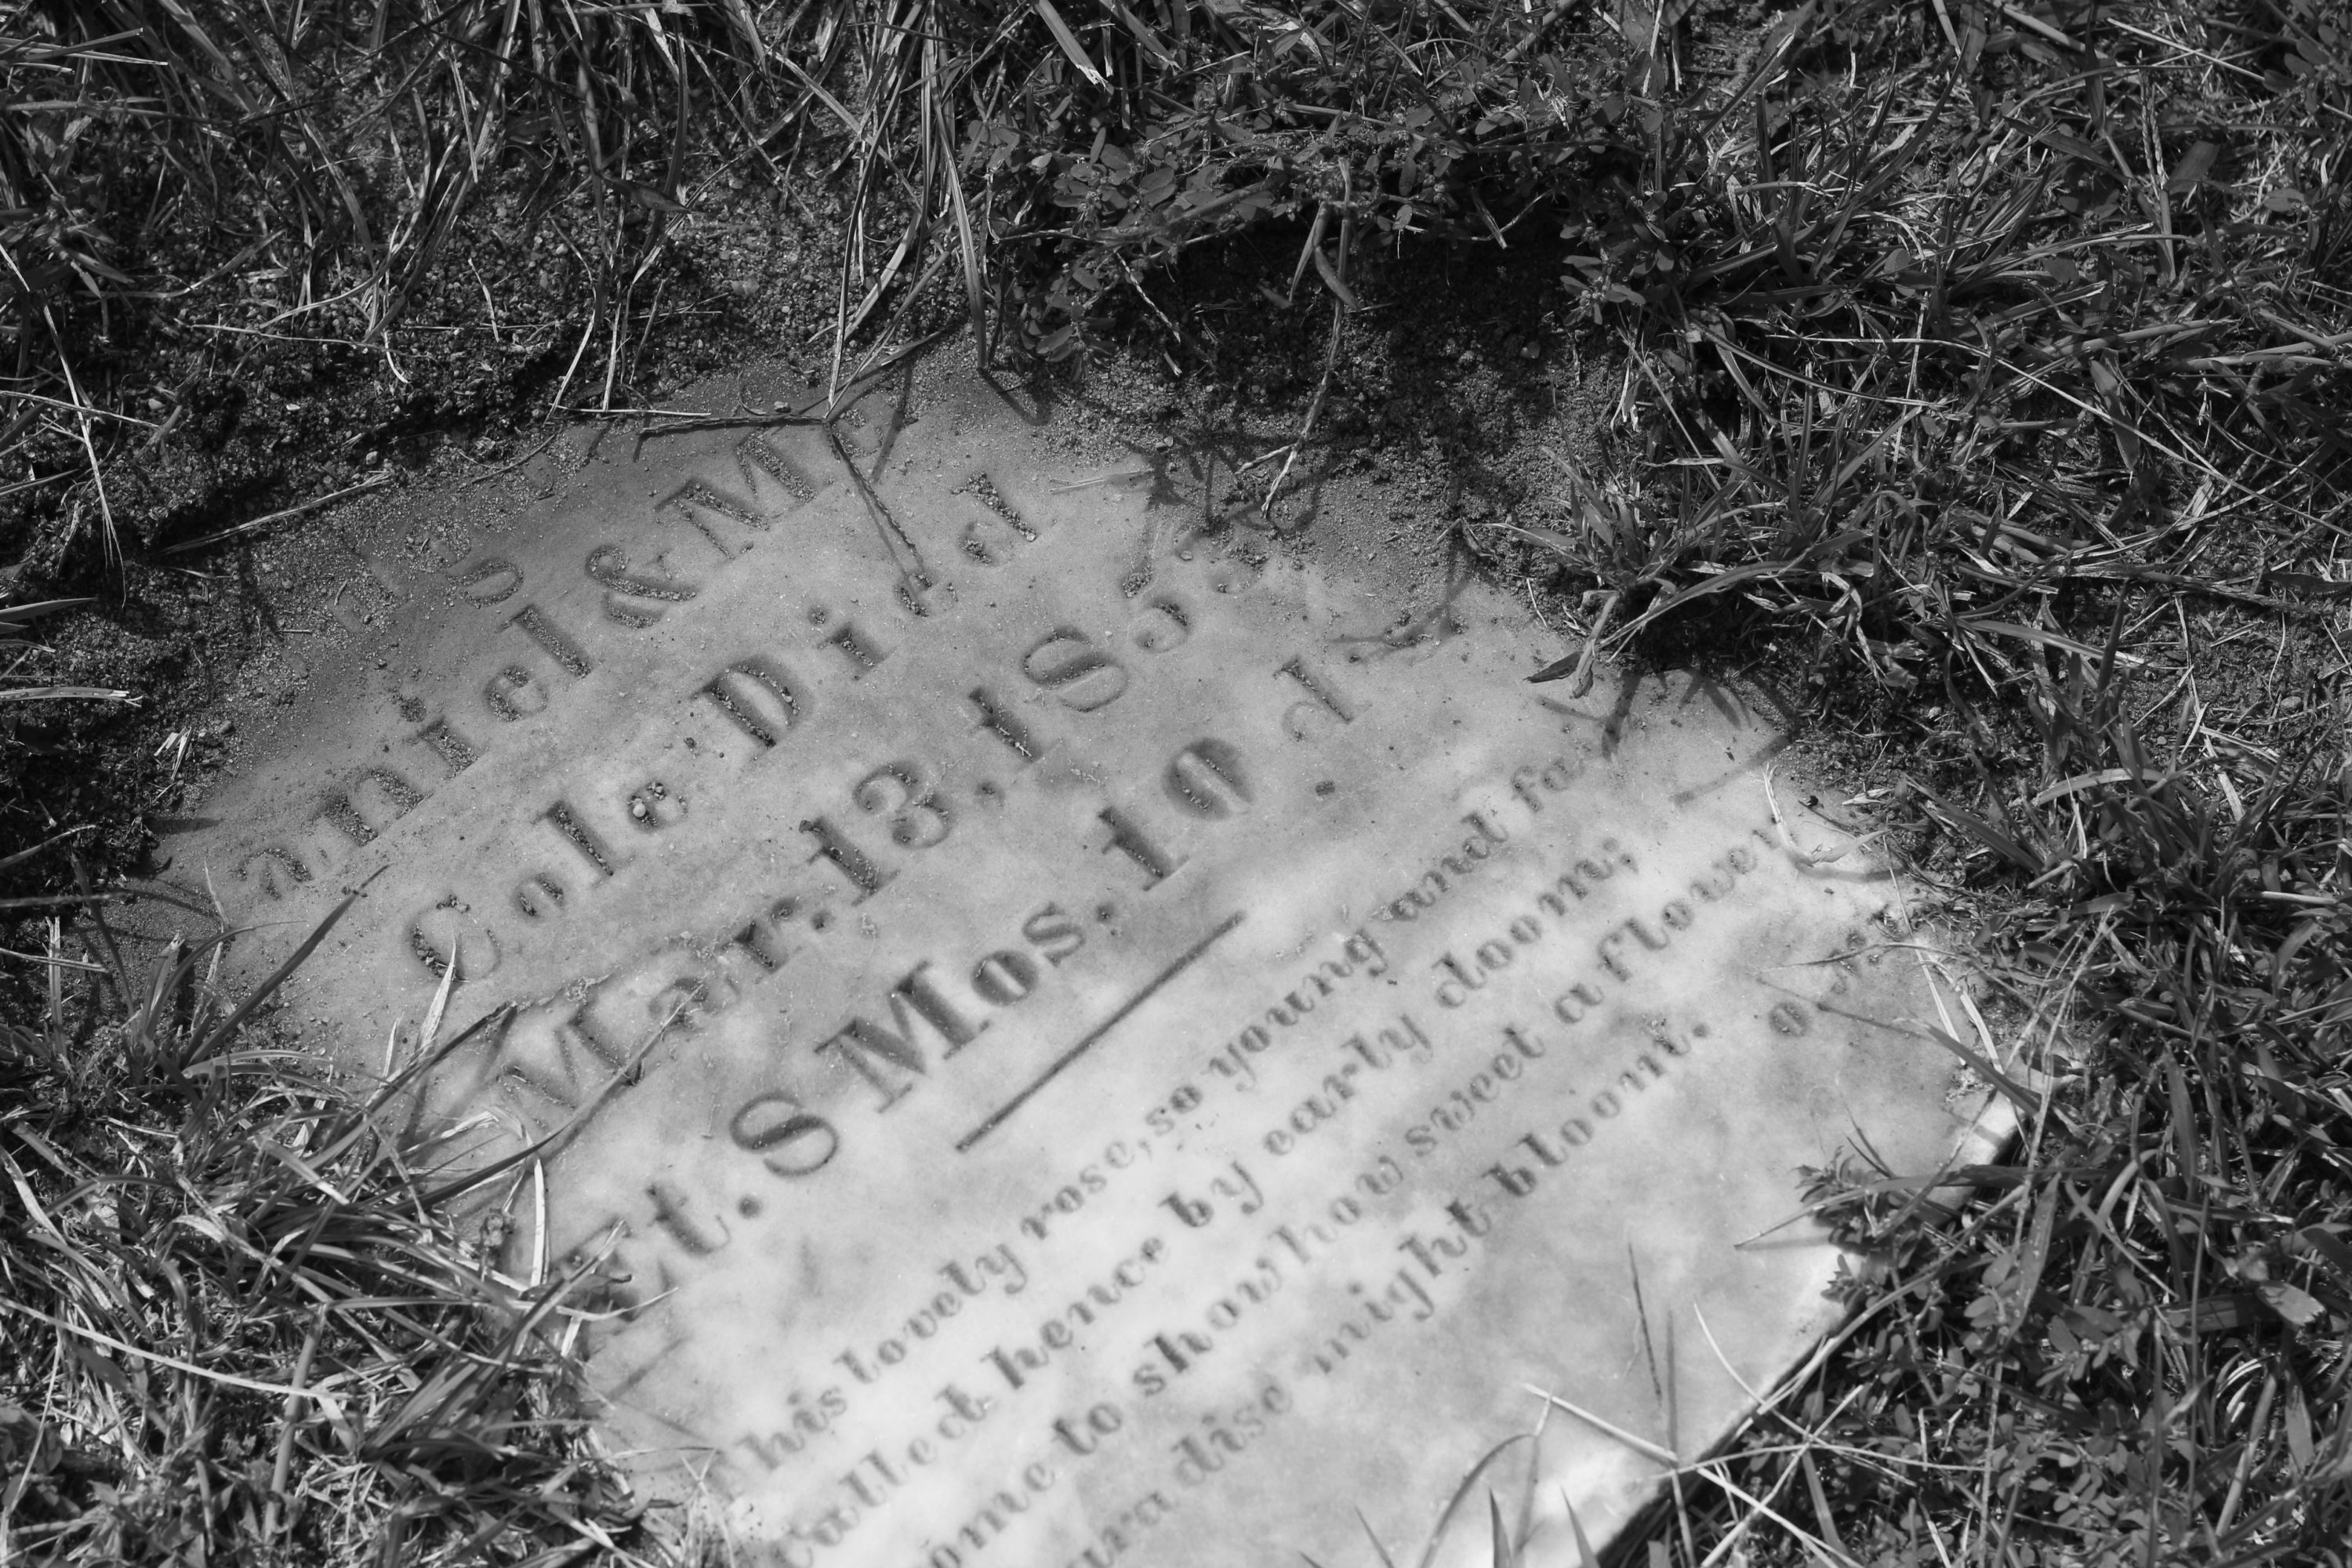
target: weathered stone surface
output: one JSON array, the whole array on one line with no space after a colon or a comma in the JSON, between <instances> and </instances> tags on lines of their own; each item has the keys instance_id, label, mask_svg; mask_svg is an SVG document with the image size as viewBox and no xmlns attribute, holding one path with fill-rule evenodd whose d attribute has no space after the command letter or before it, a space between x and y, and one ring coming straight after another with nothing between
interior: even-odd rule
<instances>
[{"instance_id":1,"label":"weathered stone surface","mask_svg":"<svg viewBox=\"0 0 2352 1568\"><path fill-rule=\"evenodd\" d=\"M357 1059L403 1058L450 964L449 1027L490 1020L433 1071L415 1115L483 1162L519 1151L508 1263L528 1276L600 1258L594 1350L615 1433L662 1488L719 1499L747 1561L857 1565L1375 1562L1366 1526L1402 1562L1443 1530L1440 1562L1487 1562L1488 1489L1535 1562L1573 1562L1570 1514L1598 1542L1650 1493L1665 1453L1695 1456L1827 1324L1834 1251L1800 1215L1800 1174L1855 1145L1932 1169L1964 1131L1899 893L1767 772L1780 742L1737 695L1696 680L1608 685L1576 701L1523 679L1554 647L1509 601L1470 585L1409 624L1345 562L1312 561L1209 509L1186 459L1076 458L980 390L955 383L829 437L805 426L674 437L590 467L536 512L501 524L316 682L278 742L173 850L255 929L246 963L280 956L351 887L365 891L294 984L297 1009L336 1020Z\"/></svg>"}]
</instances>

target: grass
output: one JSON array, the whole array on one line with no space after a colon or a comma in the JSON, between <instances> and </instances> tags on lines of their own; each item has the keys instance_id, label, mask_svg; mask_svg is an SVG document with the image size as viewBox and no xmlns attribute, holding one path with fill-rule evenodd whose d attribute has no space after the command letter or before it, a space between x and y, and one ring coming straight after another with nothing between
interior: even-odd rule
<instances>
[{"instance_id":1,"label":"grass","mask_svg":"<svg viewBox=\"0 0 2352 1568\"><path fill-rule=\"evenodd\" d=\"M641 405L647 347L698 301L679 235L721 174L825 207L836 242L823 372L835 382L961 321L1004 362L1129 353L1219 376L1217 289L1318 321L1290 433L1251 466L1274 507L1340 458L1331 409L1365 397L1380 340L1364 323L1421 255L1507 248L1549 259L1561 334L1614 388L1606 462L1560 470L1463 539L1537 582L1580 636L1546 678L1584 682L1601 659L1699 652L1779 679L1870 786L1845 805L1983 928L1978 1055L2021 1111L2021 1144L1979 1170L1819 1172L1811 1196L1861 1253L1846 1329L1724 1452L1690 1462L1632 1555L1656 1563L2344 1563L2352 1534L2352 1119L2343 567L2352 356L2352 26L2326 0L1819 0L1788 11L1427 3L680 5L109 5L0 8L5 494L28 592L57 597L133 580L151 551L301 510L217 476L197 508L152 500L177 452L196 450L244 337L211 332L161 387L141 367L200 321L298 338L350 386L428 374L423 327L516 343L499 406L593 412ZM562 1282L499 1280L415 1187L415 1161L344 1088L224 1026L194 953L128 972L52 830L0 863L52 877L41 923L14 926L0 1146L19 1194L0 1252L10 1317L5 1530L80 1561L207 1549L353 1560L397 1518L421 1554L655 1548L571 1415ZM545 237L518 289L451 279L473 216ZM26 644L0 718L89 700Z\"/></svg>"},{"instance_id":2,"label":"grass","mask_svg":"<svg viewBox=\"0 0 2352 1568\"><path fill-rule=\"evenodd\" d=\"M0 1031L0 1166L16 1199L0 1221L0 1358L10 1369L0 1406L0 1542L11 1562L407 1563L572 1561L587 1548L619 1553L644 1534L640 1510L569 1403L578 1375L565 1351L578 1278L503 1279L418 1176L432 1150L401 1139L394 1102L415 1065L363 1098L302 1051L274 1047L251 1021L277 979L224 1012L217 982L222 943L169 944L146 971L126 968L105 921L91 914L94 960L68 957L61 920L37 960L47 998L33 1024Z\"/></svg>"},{"instance_id":3,"label":"grass","mask_svg":"<svg viewBox=\"0 0 2352 1568\"><path fill-rule=\"evenodd\" d=\"M1770 1532L1831 1561L2341 1563L2352 1531L2344 1330L2352 1318L2352 1190L2345 1183L2344 715L2316 675L2340 659L2347 294L2352 211L2333 172L2347 142L2347 39L2315 8L2212 14L2128 5L2021 11L1847 8L1814 48L1769 34L1743 85L1663 99L1648 144L1664 178L1587 233L1579 260L1589 317L1626 334L1628 411L1654 437L1644 495L1654 524L1560 541L1573 568L1631 613L1605 634L1617 647L1693 612L1754 621L1932 714L1949 763L1893 781L1927 864L1995 916L1985 971L2014 1049L2025 1145L1955 1210L1927 1195L1933 1173L1838 1172L1818 1192L1885 1271L1851 1289L1858 1318L1802 1400L1754 1432L1739 1485L1805 1523ZM2298 661L2285 686L2230 671L2220 648L2250 630ZM1753 1526L1760 1504L1717 1510Z\"/></svg>"},{"instance_id":4,"label":"grass","mask_svg":"<svg viewBox=\"0 0 2352 1568\"><path fill-rule=\"evenodd\" d=\"M0 128L0 289L11 367L0 447L30 470L12 489L26 505L75 514L110 560L121 551L118 513L142 511L133 452L164 447L178 427L220 418L254 341L356 349L402 384L399 328L446 291L441 269L465 221L492 208L512 232L547 237L520 286L561 291L569 339L528 350L562 366L552 401L561 407L609 400L625 384L678 203L689 114L741 117L750 107L738 87L761 51L744 9L554 4L319 6L107 0L90 5L0 5L0 66L11 90ZM171 353L178 340L199 332L228 341L191 355ZM520 338L540 324L520 311Z\"/></svg>"}]
</instances>

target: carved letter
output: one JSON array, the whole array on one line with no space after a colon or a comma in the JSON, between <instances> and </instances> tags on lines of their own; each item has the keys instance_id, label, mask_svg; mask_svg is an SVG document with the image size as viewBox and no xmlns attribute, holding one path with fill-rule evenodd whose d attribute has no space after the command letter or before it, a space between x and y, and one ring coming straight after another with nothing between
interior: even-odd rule
<instances>
[{"instance_id":1,"label":"carved letter","mask_svg":"<svg viewBox=\"0 0 2352 1568\"><path fill-rule=\"evenodd\" d=\"M719 490L704 481L693 479L656 503L656 517L667 514L681 519L703 535L721 556L730 558L740 552L721 537L714 523L731 523L756 532L765 532L771 521L748 503ZM751 542L746 540L741 548L748 551Z\"/></svg>"},{"instance_id":2,"label":"carved letter","mask_svg":"<svg viewBox=\"0 0 2352 1568\"><path fill-rule=\"evenodd\" d=\"M425 795L392 769L373 767L362 771L346 789L328 795L317 815L334 825L357 845L369 844L380 831L422 801Z\"/></svg>"},{"instance_id":3,"label":"carved letter","mask_svg":"<svg viewBox=\"0 0 2352 1568\"><path fill-rule=\"evenodd\" d=\"M801 720L806 704L799 689L783 670L770 659L756 656L730 665L699 689L698 694L709 698L729 720L765 748L772 746Z\"/></svg>"},{"instance_id":4,"label":"carved letter","mask_svg":"<svg viewBox=\"0 0 2352 1568\"><path fill-rule=\"evenodd\" d=\"M1179 752L1165 769L1162 787L1176 804L1197 816L1213 818L1230 817L1247 806L1254 797L1238 752L1227 743L1211 737L1194 742Z\"/></svg>"},{"instance_id":5,"label":"carved letter","mask_svg":"<svg viewBox=\"0 0 2352 1568\"><path fill-rule=\"evenodd\" d=\"M1344 725L1353 722L1354 709L1339 698L1307 664L1303 658L1294 658L1280 668L1277 673L1289 678L1308 693L1312 700L1295 703L1284 714L1285 730L1295 739L1307 739L1307 721L1312 717L1324 714Z\"/></svg>"},{"instance_id":6,"label":"carved letter","mask_svg":"<svg viewBox=\"0 0 2352 1568\"><path fill-rule=\"evenodd\" d=\"M270 845L254 853L239 863L237 872L238 879L257 881L264 895L272 900L284 899L290 888L311 881L311 873L298 857L280 846ZM253 869L257 862L260 868L257 876Z\"/></svg>"},{"instance_id":7,"label":"carved letter","mask_svg":"<svg viewBox=\"0 0 2352 1568\"><path fill-rule=\"evenodd\" d=\"M912 1089L912 1079L927 1073L926 1060L917 1040L917 1021L926 1023L947 1043L941 1058L954 1054L991 1026L986 1019L975 1026L964 1019L928 974L929 960L919 963L887 994L893 1028L881 1027L860 1016L851 1018L838 1032L814 1047L819 1052L832 1050L846 1061L882 1096L881 1109L888 1109Z\"/></svg>"},{"instance_id":8,"label":"carved letter","mask_svg":"<svg viewBox=\"0 0 2352 1568\"><path fill-rule=\"evenodd\" d=\"M586 676L594 667L588 656L535 605L526 605L512 615L506 624L520 628L535 644L569 674L576 679Z\"/></svg>"},{"instance_id":9,"label":"carved letter","mask_svg":"<svg viewBox=\"0 0 2352 1568\"><path fill-rule=\"evenodd\" d=\"M1066 706L1081 712L1092 712L1117 700L1127 688L1127 672L1115 658L1097 647L1085 633L1065 626L1055 629L1031 647L1022 658L1022 672L1036 685L1057 692Z\"/></svg>"},{"instance_id":10,"label":"carved letter","mask_svg":"<svg viewBox=\"0 0 2352 1568\"><path fill-rule=\"evenodd\" d=\"M730 1136L738 1147L761 1156L766 1168L776 1174L794 1177L812 1173L828 1163L839 1148L839 1137L830 1121L803 1110L796 1096L779 1090L759 1096L742 1105L729 1124Z\"/></svg>"},{"instance_id":11,"label":"carved letter","mask_svg":"<svg viewBox=\"0 0 2352 1568\"><path fill-rule=\"evenodd\" d=\"M433 720L411 736L411 740L427 745L447 768L450 777L465 770L477 759L478 753L475 748L451 728L446 718Z\"/></svg>"},{"instance_id":12,"label":"carved letter","mask_svg":"<svg viewBox=\"0 0 2352 1568\"><path fill-rule=\"evenodd\" d=\"M589 578L608 589L604 601L606 616L616 622L641 629L654 625L663 614L657 603L681 603L696 597L698 585L667 577L631 574L627 553L618 546L608 544L594 549L586 559L584 569ZM655 601L637 605L630 600Z\"/></svg>"},{"instance_id":13,"label":"carved letter","mask_svg":"<svg viewBox=\"0 0 2352 1568\"><path fill-rule=\"evenodd\" d=\"M491 711L502 721L512 721L541 712L549 706L550 697L545 687L526 668L520 666L510 666L493 675L485 684L484 698Z\"/></svg>"},{"instance_id":14,"label":"carved letter","mask_svg":"<svg viewBox=\"0 0 2352 1568\"><path fill-rule=\"evenodd\" d=\"M487 557L468 567L459 577L460 591L473 603L485 605L499 603L511 596L522 584L524 574L520 567L500 557Z\"/></svg>"}]
</instances>

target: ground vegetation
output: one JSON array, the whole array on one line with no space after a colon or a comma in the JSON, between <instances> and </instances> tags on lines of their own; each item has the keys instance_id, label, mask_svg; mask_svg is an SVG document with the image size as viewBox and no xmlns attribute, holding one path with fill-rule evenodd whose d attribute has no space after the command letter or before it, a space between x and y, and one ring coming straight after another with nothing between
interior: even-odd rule
<instances>
[{"instance_id":1,"label":"ground vegetation","mask_svg":"<svg viewBox=\"0 0 2352 1568\"><path fill-rule=\"evenodd\" d=\"M2327 0L1818 0L1781 11L1713 1L1154 0L410 4L310 7L271 0L0 4L0 1530L12 1551L80 1562L660 1555L687 1537L635 1507L576 1421L566 1280L498 1277L438 1215L425 1156L208 983L212 948L125 955L106 914L138 888L148 818L215 742L205 715L243 646L237 577L254 544L324 525L339 495L508 462L567 419L641 420L684 378L751 353L787 358L820 396L954 332L998 363L1233 449L1263 510L1307 527L1352 475L1391 485L1398 519L1531 592L1570 650L1535 675L1580 686L1607 660L1708 658L1770 685L1857 784L1834 808L1914 868L1977 937L1978 1010L1946 1042L2018 1116L2016 1146L1969 1170L1817 1172L1810 1199L1856 1247L1847 1324L1723 1453L1689 1458L1629 1554L1655 1563L2336 1563L2352 1535L2352 1225L2345 524L2352 355L2352 24Z\"/></svg>"}]
</instances>

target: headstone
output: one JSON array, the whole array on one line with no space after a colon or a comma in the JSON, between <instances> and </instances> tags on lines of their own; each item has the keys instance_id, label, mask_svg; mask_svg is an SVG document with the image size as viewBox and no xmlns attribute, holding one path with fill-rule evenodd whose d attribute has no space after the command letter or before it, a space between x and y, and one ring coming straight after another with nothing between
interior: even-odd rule
<instances>
[{"instance_id":1,"label":"headstone","mask_svg":"<svg viewBox=\"0 0 2352 1568\"><path fill-rule=\"evenodd\" d=\"M426 1077L411 1120L490 1182L517 1275L593 1269L582 1303L611 1436L659 1491L714 1500L740 1561L887 1568L1406 1561L1490 1563L1494 1509L1529 1563L1568 1563L1628 1520L1674 1460L1699 1457L1831 1322L1837 1254L1806 1214L1802 1173L1864 1157L1932 1172L1966 1131L1940 1008L1902 890L1829 824L1748 700L1699 678L1612 681L1579 699L1525 679L1559 644L1506 595L1458 580L1404 616L1381 563L1318 555L1210 500L1200 456L1096 447L977 384L942 377L841 422L703 427L611 447L514 516L486 517L438 573L381 573L398 600L318 669L256 762L173 847L175 877L216 892L242 925L248 973L278 962L352 888L361 896L290 984L291 1010L331 1021L353 1062L400 1070L438 997L443 1041L475 1027Z\"/></svg>"}]
</instances>

